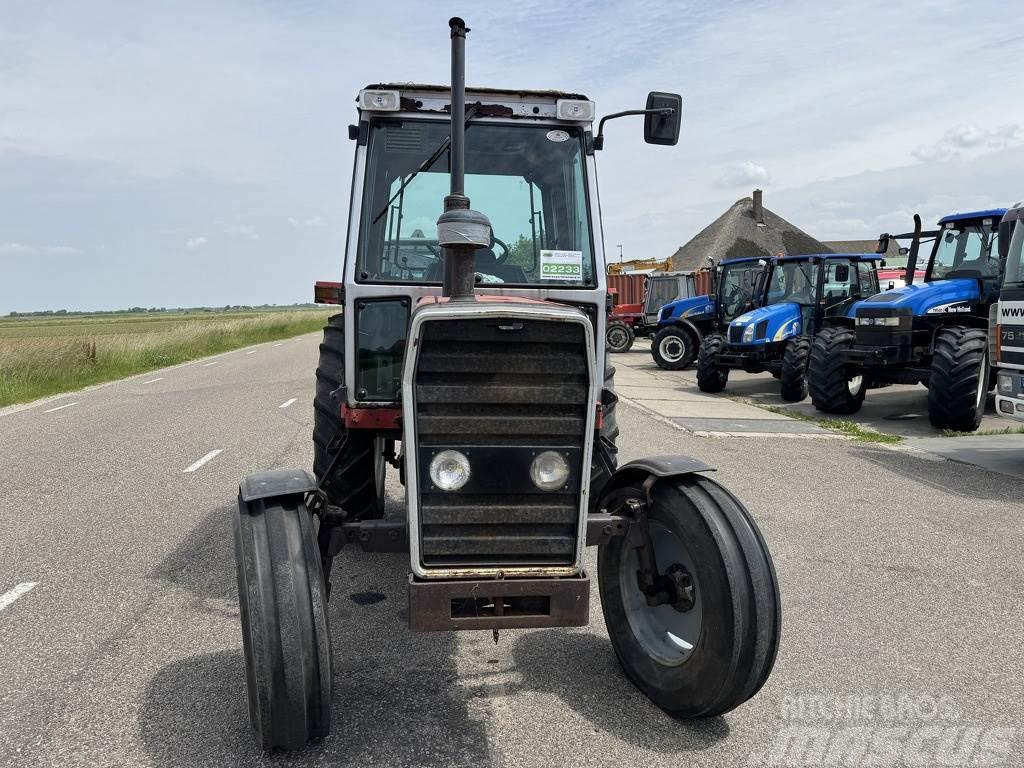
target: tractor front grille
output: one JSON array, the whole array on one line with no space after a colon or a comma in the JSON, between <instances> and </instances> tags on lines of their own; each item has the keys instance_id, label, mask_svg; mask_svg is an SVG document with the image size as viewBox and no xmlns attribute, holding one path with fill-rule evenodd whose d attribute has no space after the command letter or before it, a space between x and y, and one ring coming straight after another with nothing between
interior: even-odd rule
<instances>
[{"instance_id":1,"label":"tractor front grille","mask_svg":"<svg viewBox=\"0 0 1024 768\"><path fill-rule=\"evenodd\" d=\"M429 320L422 327L414 383L415 418L418 449L420 550L423 567L571 566L576 558L583 466L573 466L573 486L553 492L540 492L528 478L528 457L540 449L559 449L579 465L583 462L589 403L589 369L584 326L581 322L493 317ZM428 480L428 463L430 454L455 446L471 458L472 480L461 492L439 491ZM407 452L408 461L417 451Z\"/></svg>"},{"instance_id":2,"label":"tractor front grille","mask_svg":"<svg viewBox=\"0 0 1024 768\"><path fill-rule=\"evenodd\" d=\"M729 330L729 342L733 344L737 344L742 342L744 327L737 325L730 325Z\"/></svg>"}]
</instances>

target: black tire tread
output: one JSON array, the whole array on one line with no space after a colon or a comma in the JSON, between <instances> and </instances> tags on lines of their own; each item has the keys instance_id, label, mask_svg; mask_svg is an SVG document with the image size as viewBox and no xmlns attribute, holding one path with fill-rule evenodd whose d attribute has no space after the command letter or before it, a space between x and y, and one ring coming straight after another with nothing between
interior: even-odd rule
<instances>
[{"instance_id":1,"label":"black tire tread","mask_svg":"<svg viewBox=\"0 0 1024 768\"><path fill-rule=\"evenodd\" d=\"M326 591L312 521L300 495L240 502L235 520L236 562L251 726L262 749L300 749L310 740L327 736L330 729L331 681L331 647L326 612Z\"/></svg>"},{"instance_id":2,"label":"black tire tread","mask_svg":"<svg viewBox=\"0 0 1024 768\"><path fill-rule=\"evenodd\" d=\"M808 390L807 374L811 348L811 340L805 336L799 336L788 341L784 350L781 363L780 378L780 392L782 399L791 402L799 402L806 398Z\"/></svg>"},{"instance_id":3,"label":"black tire tread","mask_svg":"<svg viewBox=\"0 0 1024 768\"><path fill-rule=\"evenodd\" d=\"M986 398L984 394L979 408L976 399L979 376L989 377L987 361L988 334L982 329L961 326L950 326L938 330L935 337L928 389L928 410L930 423L935 427L967 432L977 430L985 410Z\"/></svg>"},{"instance_id":4,"label":"black tire tread","mask_svg":"<svg viewBox=\"0 0 1024 768\"><path fill-rule=\"evenodd\" d=\"M697 358L697 367L696 376L699 389L704 392L715 393L723 391L726 387L729 376L729 369L717 366L715 360L725 347L725 337L717 332L704 337Z\"/></svg>"},{"instance_id":5,"label":"black tire tread","mask_svg":"<svg viewBox=\"0 0 1024 768\"><path fill-rule=\"evenodd\" d=\"M808 373L810 397L815 408L822 412L836 414L853 414L860 410L863 403L866 388L862 387L859 397L849 394L847 370L840 356L841 350L852 347L855 343L855 334L852 329L843 327L826 327L816 334L812 343Z\"/></svg>"},{"instance_id":6,"label":"black tire tread","mask_svg":"<svg viewBox=\"0 0 1024 768\"><path fill-rule=\"evenodd\" d=\"M320 347L320 354L316 377L313 436L314 450L314 474L322 483L330 505L344 509L350 519L366 519L380 516L380 505L374 481L373 433L368 430L347 430L341 416L341 400L339 390L345 378L344 315L338 314L329 318ZM347 441L328 479L323 478L332 460L328 448L334 439L347 435Z\"/></svg>"},{"instance_id":7,"label":"black tire tread","mask_svg":"<svg viewBox=\"0 0 1024 768\"><path fill-rule=\"evenodd\" d=\"M668 326L656 332L651 343L651 353L654 360L659 367L666 370L682 370L692 365L697 355L697 341L690 330L677 326ZM684 341L687 351L685 355L677 361L673 362L667 361L660 353L660 345L662 340L668 336L676 336Z\"/></svg>"},{"instance_id":8,"label":"black tire tread","mask_svg":"<svg viewBox=\"0 0 1024 768\"><path fill-rule=\"evenodd\" d=\"M716 544L723 566L729 570L725 577L732 605L724 610L732 615L728 647L705 652L723 655L728 672L722 680L700 680L693 690L668 690L667 679L647 680L642 676L653 662L634 664L635 649L622 644L621 634L612 627L628 629L628 622L617 598L619 564L616 558L622 551L623 543L614 541L602 546L599 556L599 571L602 605L615 652L628 678L657 705L676 717L693 718L721 715L739 706L758 692L770 675L777 656L781 634L781 599L776 573L764 539L755 522L741 502L723 486L701 475L688 475L659 481L654 488L655 503L697 514ZM723 631L723 625L716 625L703 631ZM654 667L671 675L674 668ZM702 670L700 658L691 662Z\"/></svg>"}]
</instances>

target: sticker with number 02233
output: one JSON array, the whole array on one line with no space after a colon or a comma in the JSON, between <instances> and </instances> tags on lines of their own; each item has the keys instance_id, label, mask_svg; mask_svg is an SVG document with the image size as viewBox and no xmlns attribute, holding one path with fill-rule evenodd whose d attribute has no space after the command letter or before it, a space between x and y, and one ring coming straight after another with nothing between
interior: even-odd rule
<instances>
[{"instance_id":1,"label":"sticker with number 02233","mask_svg":"<svg viewBox=\"0 0 1024 768\"><path fill-rule=\"evenodd\" d=\"M581 251L555 250L540 250L540 279L547 280L557 280L579 282L583 282L583 256Z\"/></svg>"}]
</instances>

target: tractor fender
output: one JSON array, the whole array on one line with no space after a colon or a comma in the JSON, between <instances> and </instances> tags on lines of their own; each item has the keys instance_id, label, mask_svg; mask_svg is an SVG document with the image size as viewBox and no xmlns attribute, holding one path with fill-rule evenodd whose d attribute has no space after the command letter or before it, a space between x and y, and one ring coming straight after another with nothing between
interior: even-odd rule
<instances>
[{"instance_id":1,"label":"tractor fender","mask_svg":"<svg viewBox=\"0 0 1024 768\"><path fill-rule=\"evenodd\" d=\"M652 476L658 478L675 477L695 473L715 470L701 461L687 456L679 455L661 455L643 458L628 462L617 469L601 490L600 502L595 509L602 509L605 501L615 490L634 483L643 481Z\"/></svg>"},{"instance_id":2,"label":"tractor fender","mask_svg":"<svg viewBox=\"0 0 1024 768\"><path fill-rule=\"evenodd\" d=\"M247 503L255 500L279 496L284 496L309 493L317 489L317 483L313 476L305 470L295 469L276 469L248 475L240 484L239 489L240 500Z\"/></svg>"},{"instance_id":3,"label":"tractor fender","mask_svg":"<svg viewBox=\"0 0 1024 768\"><path fill-rule=\"evenodd\" d=\"M704 334L700 330L697 325L687 318L675 318L668 322L659 325L658 330L664 327L677 326L685 328L695 335L698 345L702 339Z\"/></svg>"}]
</instances>

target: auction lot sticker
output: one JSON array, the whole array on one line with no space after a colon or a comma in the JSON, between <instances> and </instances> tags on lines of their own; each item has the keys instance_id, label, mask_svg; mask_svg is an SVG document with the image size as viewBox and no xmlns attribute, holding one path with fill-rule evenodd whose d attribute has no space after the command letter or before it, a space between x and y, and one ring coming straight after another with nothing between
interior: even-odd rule
<instances>
[{"instance_id":1,"label":"auction lot sticker","mask_svg":"<svg viewBox=\"0 0 1024 768\"><path fill-rule=\"evenodd\" d=\"M582 252L578 251L556 250L540 250L540 279L583 282L583 270L582 266L583 258Z\"/></svg>"}]
</instances>

